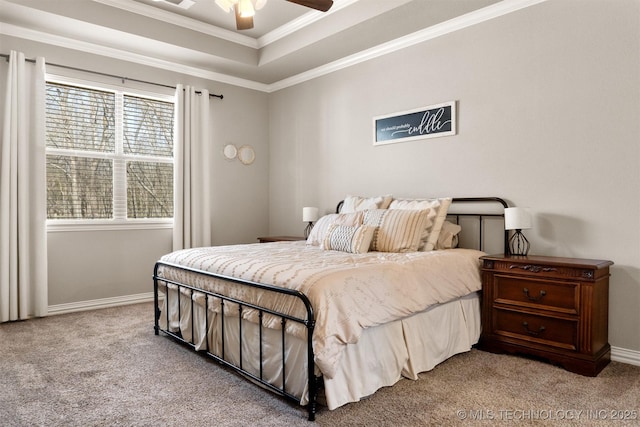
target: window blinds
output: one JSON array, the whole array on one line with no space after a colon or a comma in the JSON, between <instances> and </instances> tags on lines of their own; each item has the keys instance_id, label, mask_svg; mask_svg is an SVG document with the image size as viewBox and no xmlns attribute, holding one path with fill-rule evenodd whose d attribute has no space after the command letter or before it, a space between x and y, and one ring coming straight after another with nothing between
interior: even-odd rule
<instances>
[{"instance_id":1,"label":"window blinds","mask_svg":"<svg viewBox=\"0 0 640 427\"><path fill-rule=\"evenodd\" d=\"M146 218L173 218L173 138L174 104L170 102L126 94L122 92L48 82L46 104L47 160L47 210L49 219L71 219L82 220L109 219L124 220Z\"/></svg>"}]
</instances>

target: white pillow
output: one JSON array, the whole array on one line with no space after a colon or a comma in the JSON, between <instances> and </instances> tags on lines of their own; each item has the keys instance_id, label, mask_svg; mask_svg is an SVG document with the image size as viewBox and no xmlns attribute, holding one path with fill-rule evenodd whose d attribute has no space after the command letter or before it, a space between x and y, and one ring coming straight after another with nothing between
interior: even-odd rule
<instances>
[{"instance_id":1,"label":"white pillow","mask_svg":"<svg viewBox=\"0 0 640 427\"><path fill-rule=\"evenodd\" d=\"M445 221L440 232L435 248L436 250L449 249L457 247L458 243L458 235L461 230L461 226L453 223L449 221Z\"/></svg>"},{"instance_id":2,"label":"white pillow","mask_svg":"<svg viewBox=\"0 0 640 427\"><path fill-rule=\"evenodd\" d=\"M316 246L320 246L324 242L328 229L331 224L346 225L353 226L362 224L363 220L363 212L353 212L355 213L343 214L329 214L322 217L315 223L307 239L307 244Z\"/></svg>"},{"instance_id":3,"label":"white pillow","mask_svg":"<svg viewBox=\"0 0 640 427\"><path fill-rule=\"evenodd\" d=\"M322 246L326 250L334 250L357 254L367 253L369 249L374 233L375 227L367 225L359 225L355 226L339 225L334 223L330 225Z\"/></svg>"},{"instance_id":4,"label":"white pillow","mask_svg":"<svg viewBox=\"0 0 640 427\"><path fill-rule=\"evenodd\" d=\"M372 241L370 250L382 252L413 252L417 251L420 245L421 236L429 220L428 214L431 210L401 210L377 209L379 210L365 210L363 223L366 225L372 225L377 227Z\"/></svg>"},{"instance_id":5,"label":"white pillow","mask_svg":"<svg viewBox=\"0 0 640 427\"><path fill-rule=\"evenodd\" d=\"M348 213L365 210L374 209L387 209L393 197L389 195L368 198L357 196L348 195L343 199L343 204L339 213Z\"/></svg>"},{"instance_id":6,"label":"white pillow","mask_svg":"<svg viewBox=\"0 0 640 427\"><path fill-rule=\"evenodd\" d=\"M427 231L423 233L420 251L429 251L434 250L443 224L447 216L447 212L453 198L436 198L434 199L405 199L407 200L396 199L391 202L389 209L423 209L430 208L435 212L432 223L427 225Z\"/></svg>"}]
</instances>

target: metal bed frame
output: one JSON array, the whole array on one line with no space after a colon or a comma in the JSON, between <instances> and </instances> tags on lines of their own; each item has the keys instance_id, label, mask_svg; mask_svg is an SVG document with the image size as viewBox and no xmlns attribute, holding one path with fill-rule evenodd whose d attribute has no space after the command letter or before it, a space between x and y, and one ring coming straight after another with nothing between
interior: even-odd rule
<instances>
[{"instance_id":1,"label":"metal bed frame","mask_svg":"<svg viewBox=\"0 0 640 427\"><path fill-rule=\"evenodd\" d=\"M306 328L307 349L308 411L308 420L314 421L317 408L318 392L322 385L322 378L315 375L314 370L313 333L315 325L314 312L308 297L299 291L261 283L249 281L186 267L168 262L159 261L155 264L153 276L154 286L155 336L161 332L196 350L194 327L194 291L205 295L205 328L209 327L209 299L220 300L221 312L224 313L224 304L230 302L238 305L239 336L239 363L235 364L225 360L225 342L224 315L221 318L221 355L214 354L209 347L209 339L205 336L206 350L202 354L264 386L271 391L295 402L299 402L299 398L288 391L286 384L286 366L285 362L286 338L285 327L287 322L299 323ZM218 293L205 290L159 276L158 271L161 265L237 284L239 286L259 289L263 291L289 295L300 300L306 309L306 316L296 317ZM266 313L280 318L281 326L282 374L282 387L277 386L264 379L263 367L264 363L263 352L264 345L262 317ZM184 339L181 333L169 331L169 309L166 309L167 329L160 329L159 319L162 315L159 304L159 283L164 283L165 289L166 307L169 307L169 284L177 287L178 319L181 319L181 296L184 290L186 295L182 297L190 299L192 317L191 322L191 340ZM255 375L243 367L242 356L243 339L242 330L242 312L243 308L257 309L259 322L259 358L260 364L259 375ZM479 250L483 250L484 240L483 231L485 218L496 217L504 217L504 213L457 213L455 211L448 214L448 218L455 218L457 223L461 217L477 217L479 222ZM473 198L453 198L452 204L469 203L500 204L504 208L509 207L503 199L495 197L475 197ZM508 253L508 231L504 231L504 253ZM342 201L336 206L336 212L340 211Z\"/></svg>"}]
</instances>

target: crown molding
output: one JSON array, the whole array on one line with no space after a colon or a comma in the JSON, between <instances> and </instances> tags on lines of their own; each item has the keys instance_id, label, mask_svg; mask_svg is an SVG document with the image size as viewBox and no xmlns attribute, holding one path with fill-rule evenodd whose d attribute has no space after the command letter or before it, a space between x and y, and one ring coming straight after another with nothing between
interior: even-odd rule
<instances>
[{"instance_id":1,"label":"crown molding","mask_svg":"<svg viewBox=\"0 0 640 427\"><path fill-rule=\"evenodd\" d=\"M103 4L164 22L182 27L215 37L251 48L258 49L258 41L254 38L218 27L190 18L175 14L155 7L129 0L92 0L92 1Z\"/></svg>"},{"instance_id":2,"label":"crown molding","mask_svg":"<svg viewBox=\"0 0 640 427\"><path fill-rule=\"evenodd\" d=\"M0 34L16 37L38 42L98 55L105 56L116 59L185 74L210 80L260 91L268 92L268 85L254 81L240 78L200 68L184 65L180 63L151 57L123 50L51 34L29 29L0 21Z\"/></svg>"},{"instance_id":3,"label":"crown molding","mask_svg":"<svg viewBox=\"0 0 640 427\"><path fill-rule=\"evenodd\" d=\"M326 12L311 10L298 18L268 33L257 39L232 31L221 28L190 18L174 14L165 10L129 0L91 0L96 2L161 21L196 31L238 44L256 49L262 48L332 14L360 0L335 0L332 8Z\"/></svg>"},{"instance_id":4,"label":"crown molding","mask_svg":"<svg viewBox=\"0 0 640 427\"><path fill-rule=\"evenodd\" d=\"M334 0L334 5L328 12L311 11L288 23L272 31L257 39L257 47L262 48L276 41L292 34L299 30L328 16L342 9L355 3L360 0Z\"/></svg>"},{"instance_id":5,"label":"crown molding","mask_svg":"<svg viewBox=\"0 0 640 427\"><path fill-rule=\"evenodd\" d=\"M179 63L155 58L122 50L29 29L2 22L0 26L0 34L17 37L103 56L190 75L210 80L259 91L270 93L317 78L336 71L397 51L459 30L544 2L549 0L504 0L500 2L394 40L374 47L270 84L266 84ZM93 0L103 2L119 2L124 0Z\"/></svg>"},{"instance_id":6,"label":"crown molding","mask_svg":"<svg viewBox=\"0 0 640 427\"><path fill-rule=\"evenodd\" d=\"M316 68L268 85L268 91L273 92L314 79L339 70L409 47L450 33L538 4L549 0L503 0L503 1L435 25L388 42L323 65Z\"/></svg>"}]
</instances>

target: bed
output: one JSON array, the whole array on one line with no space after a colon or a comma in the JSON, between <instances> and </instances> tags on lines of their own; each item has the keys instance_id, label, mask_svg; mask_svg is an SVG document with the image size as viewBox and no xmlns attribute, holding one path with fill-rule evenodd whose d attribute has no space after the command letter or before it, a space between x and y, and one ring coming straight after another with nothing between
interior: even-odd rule
<instances>
[{"instance_id":1,"label":"bed","mask_svg":"<svg viewBox=\"0 0 640 427\"><path fill-rule=\"evenodd\" d=\"M506 250L507 235L504 229L503 210L508 205L500 198L393 199L390 195L370 198L348 196L337 206L336 213L323 216L317 223L306 241L262 243L187 249L164 255L154 267L155 334L162 333L239 372L250 380L307 408L309 420L315 420L318 402L332 410L370 395L382 387L391 386L403 377L414 379L453 355L470 350L480 336L480 256L486 254L487 245L495 245L497 253Z\"/></svg>"}]
</instances>

